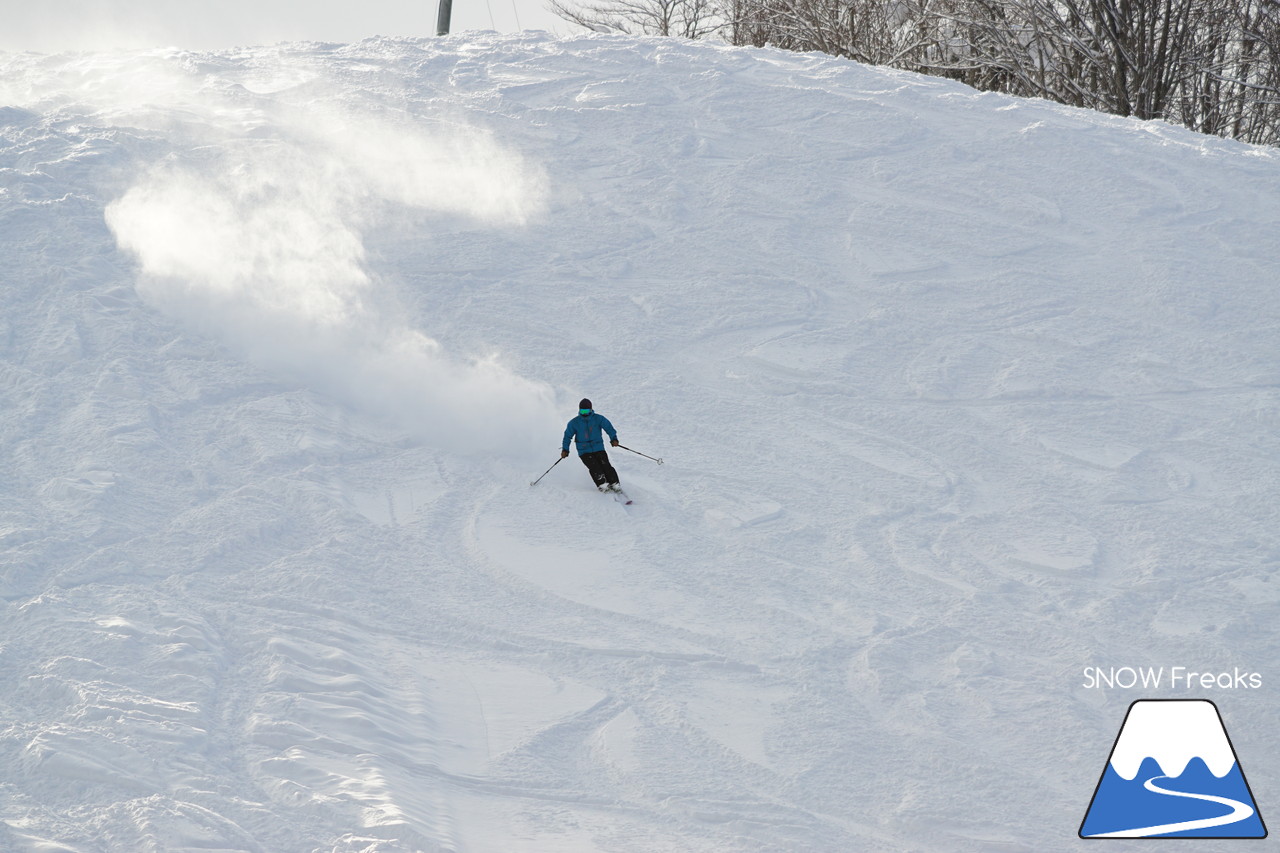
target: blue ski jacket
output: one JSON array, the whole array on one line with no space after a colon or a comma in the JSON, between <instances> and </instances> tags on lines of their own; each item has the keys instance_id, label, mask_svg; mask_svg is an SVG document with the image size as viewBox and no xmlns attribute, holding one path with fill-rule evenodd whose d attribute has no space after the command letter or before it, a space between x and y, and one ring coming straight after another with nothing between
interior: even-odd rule
<instances>
[{"instance_id":1,"label":"blue ski jacket","mask_svg":"<svg viewBox=\"0 0 1280 853\"><path fill-rule=\"evenodd\" d=\"M617 440L617 432L608 419L593 411L589 416L575 416L569 422L565 430L562 443L562 450L568 452L571 439L576 441L578 455L605 450L605 445L601 433L607 432L611 440Z\"/></svg>"}]
</instances>

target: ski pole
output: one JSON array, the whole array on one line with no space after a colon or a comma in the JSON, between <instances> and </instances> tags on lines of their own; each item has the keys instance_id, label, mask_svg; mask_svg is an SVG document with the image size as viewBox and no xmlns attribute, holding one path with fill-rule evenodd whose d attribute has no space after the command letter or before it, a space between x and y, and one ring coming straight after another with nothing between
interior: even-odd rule
<instances>
[{"instance_id":1,"label":"ski pole","mask_svg":"<svg viewBox=\"0 0 1280 853\"><path fill-rule=\"evenodd\" d=\"M653 457L619 444L618 447L644 457L653 461L660 465L663 464L663 459Z\"/></svg>"},{"instance_id":2,"label":"ski pole","mask_svg":"<svg viewBox=\"0 0 1280 853\"><path fill-rule=\"evenodd\" d=\"M562 461L564 457L560 457L538 478L530 483L531 486L536 486L539 481L544 477L557 465Z\"/></svg>"}]
</instances>

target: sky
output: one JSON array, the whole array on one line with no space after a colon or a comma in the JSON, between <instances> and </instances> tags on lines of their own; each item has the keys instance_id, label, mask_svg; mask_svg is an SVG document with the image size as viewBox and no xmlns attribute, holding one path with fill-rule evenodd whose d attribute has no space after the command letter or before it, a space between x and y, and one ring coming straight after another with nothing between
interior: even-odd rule
<instances>
[{"instance_id":1,"label":"sky","mask_svg":"<svg viewBox=\"0 0 1280 853\"><path fill-rule=\"evenodd\" d=\"M416 37L434 35L438 0L364 0L358 3L335 0L314 0L305 4L292 0L225 0L216 4L165 0L46 0L37 4L26 0L0 0L0 51L54 53L67 51L174 46L199 51L284 41L352 42L375 35ZM545 8L546 0L453 0L452 33L483 29L510 32L526 29L540 29L565 34L576 30Z\"/></svg>"}]
</instances>

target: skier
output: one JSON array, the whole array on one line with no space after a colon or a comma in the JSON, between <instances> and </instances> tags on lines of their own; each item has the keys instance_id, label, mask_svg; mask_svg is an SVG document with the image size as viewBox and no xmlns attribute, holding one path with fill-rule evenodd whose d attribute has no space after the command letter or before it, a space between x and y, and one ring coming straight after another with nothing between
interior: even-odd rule
<instances>
[{"instance_id":1,"label":"skier","mask_svg":"<svg viewBox=\"0 0 1280 853\"><path fill-rule=\"evenodd\" d=\"M568 457L570 441L576 441L579 457L587 468L599 491L620 491L618 476L610 462L602 438L602 430L608 433L611 446L618 447L619 443L616 430L607 418L594 411L590 400L585 398L580 401L578 415L570 420L563 435L561 459Z\"/></svg>"}]
</instances>

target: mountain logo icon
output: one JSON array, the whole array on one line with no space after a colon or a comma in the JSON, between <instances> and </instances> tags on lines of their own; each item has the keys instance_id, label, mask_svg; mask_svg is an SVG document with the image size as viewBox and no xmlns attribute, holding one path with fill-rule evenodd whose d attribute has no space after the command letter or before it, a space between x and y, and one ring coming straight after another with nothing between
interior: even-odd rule
<instances>
[{"instance_id":1,"label":"mountain logo icon","mask_svg":"<svg viewBox=\"0 0 1280 853\"><path fill-rule=\"evenodd\" d=\"M1082 839L1115 838L1265 838L1268 834L1215 703L1207 700L1139 700L1131 703L1078 834Z\"/></svg>"}]
</instances>

